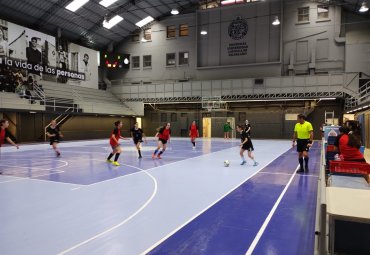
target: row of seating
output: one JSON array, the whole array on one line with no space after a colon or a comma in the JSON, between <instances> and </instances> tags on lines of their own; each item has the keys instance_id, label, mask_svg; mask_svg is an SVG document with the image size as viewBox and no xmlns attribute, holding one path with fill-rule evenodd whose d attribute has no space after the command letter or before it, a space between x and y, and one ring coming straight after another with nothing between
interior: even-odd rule
<instances>
[{"instance_id":1,"label":"row of seating","mask_svg":"<svg viewBox=\"0 0 370 255\"><path fill-rule=\"evenodd\" d=\"M135 115L135 112L130 109L122 104L118 98L108 91L71 85L52 82L46 81L42 81L43 87L47 100L50 98L61 98L73 100L74 103L78 105L79 109L86 113L106 114L129 115Z\"/></svg>"},{"instance_id":2,"label":"row of seating","mask_svg":"<svg viewBox=\"0 0 370 255\"><path fill-rule=\"evenodd\" d=\"M13 92L7 92L1 91L0 94L0 108L3 109L13 109L24 110L41 111L45 111L45 105L42 104L39 100L35 100L33 101L32 99L22 98L17 94Z\"/></svg>"}]
</instances>

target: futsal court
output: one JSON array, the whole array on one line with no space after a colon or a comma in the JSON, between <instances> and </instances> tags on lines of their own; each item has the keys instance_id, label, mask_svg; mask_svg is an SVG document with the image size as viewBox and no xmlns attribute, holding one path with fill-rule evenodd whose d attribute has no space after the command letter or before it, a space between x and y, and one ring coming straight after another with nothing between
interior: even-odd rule
<instances>
[{"instance_id":1,"label":"futsal court","mask_svg":"<svg viewBox=\"0 0 370 255\"><path fill-rule=\"evenodd\" d=\"M173 138L162 159L152 159L151 154L157 144L152 137L143 147L143 159L138 159L136 150L131 141L122 142L124 150L119 160L122 166L117 167L104 161L110 151L108 140L98 140L78 142L65 142L60 145L62 156L57 159L48 144L23 145L18 151L10 147L2 148L0 166L3 173L0 177L0 202L1 206L0 229L0 244L1 254L202 254L313 254L316 199L320 152L320 142L315 142L310 154L310 172L306 174L295 174L298 165L297 153L289 140L254 140L255 158L259 165L255 167L249 158L246 165L240 166L239 140L209 139L199 139L194 151L188 139ZM230 160L230 167L224 167L223 160Z\"/></svg>"}]
</instances>

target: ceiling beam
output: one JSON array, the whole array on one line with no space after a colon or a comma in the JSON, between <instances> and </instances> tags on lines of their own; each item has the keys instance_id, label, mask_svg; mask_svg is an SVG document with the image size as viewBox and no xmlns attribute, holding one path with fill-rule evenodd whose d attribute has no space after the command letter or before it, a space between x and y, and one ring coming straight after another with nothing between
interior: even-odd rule
<instances>
[{"instance_id":1,"label":"ceiling beam","mask_svg":"<svg viewBox=\"0 0 370 255\"><path fill-rule=\"evenodd\" d=\"M130 1L117 7L112 10L110 10L106 8L109 12L111 14L113 14L113 16L117 14L118 15L125 12L129 12L130 13L139 19L141 19L140 17L133 13L129 11L129 8L135 5L135 2L137 3L142 1L144 0L136 0L138 1ZM86 34L81 37L81 39L92 33L98 29L102 27L102 22L104 21L104 17L103 17L100 19L91 26L86 32ZM129 23L130 23L134 26L136 25L130 21L126 19L124 20Z\"/></svg>"},{"instance_id":2,"label":"ceiling beam","mask_svg":"<svg viewBox=\"0 0 370 255\"><path fill-rule=\"evenodd\" d=\"M36 22L31 25L36 29L40 29L55 13L60 9L60 6L64 6L71 0L59 0L56 2L39 17Z\"/></svg>"},{"instance_id":3,"label":"ceiling beam","mask_svg":"<svg viewBox=\"0 0 370 255\"><path fill-rule=\"evenodd\" d=\"M6 5L2 5L2 8L16 12L25 16L29 15L29 14L14 8ZM101 49L99 48L105 45L103 44L97 44L95 45L99 47L92 47L95 49ZM68 29L64 29L72 34L76 34L76 31L72 31ZM18 23L21 23L20 22L16 20L13 20L13 22L17 23L20 25L23 25ZM102 36L100 36L102 39L107 40L107 38ZM8 21L12 21L11 18L12 17L7 17L11 20ZM25 27L28 25L23 24ZM57 27L54 24L55 28ZM85 45L83 46L87 46L89 45Z\"/></svg>"},{"instance_id":4,"label":"ceiling beam","mask_svg":"<svg viewBox=\"0 0 370 255\"><path fill-rule=\"evenodd\" d=\"M58 15L56 13L52 16L55 16L60 19L64 21L63 22L67 23L71 23L77 27L81 28L81 29L86 31L88 29L84 27L83 27L78 23L73 21L73 20L65 18L65 17ZM107 40L107 35L96 32L92 35L99 37L104 40ZM4 4L1 6L15 11L16 12L21 12L18 10L12 7ZM29 2L25 2L23 3L33 8L39 8L33 4ZM109 31L113 34L122 38L122 35L120 34L115 33L111 31ZM92 22L82 16L78 16L81 18L91 23ZM39 31L41 29L31 26L29 27L31 28ZM86 45L86 41L80 40L78 40L78 42L82 42L85 46ZM88 43L87 47L90 47L94 44ZM50 23L50 24L55 26L55 31L57 28L57 26L53 24ZM77 31L73 31L69 30L70 32L74 32L75 35ZM22 12L23 13L27 16L29 14ZM61 28L66 30L68 30L64 28L62 26Z\"/></svg>"}]
</instances>

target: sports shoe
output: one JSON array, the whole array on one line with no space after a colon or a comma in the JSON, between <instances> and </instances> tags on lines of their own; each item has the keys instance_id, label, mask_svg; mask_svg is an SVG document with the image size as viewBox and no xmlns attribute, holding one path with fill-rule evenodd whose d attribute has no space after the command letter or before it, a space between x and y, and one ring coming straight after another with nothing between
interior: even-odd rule
<instances>
[{"instance_id":1,"label":"sports shoe","mask_svg":"<svg viewBox=\"0 0 370 255\"><path fill-rule=\"evenodd\" d=\"M304 171L301 167L300 169L295 172L297 173L303 173Z\"/></svg>"},{"instance_id":2,"label":"sports shoe","mask_svg":"<svg viewBox=\"0 0 370 255\"><path fill-rule=\"evenodd\" d=\"M153 153L152 155L152 159L154 159L156 155L156 154Z\"/></svg>"},{"instance_id":3,"label":"sports shoe","mask_svg":"<svg viewBox=\"0 0 370 255\"><path fill-rule=\"evenodd\" d=\"M106 162L113 163L114 161L110 159L107 159Z\"/></svg>"},{"instance_id":4,"label":"sports shoe","mask_svg":"<svg viewBox=\"0 0 370 255\"><path fill-rule=\"evenodd\" d=\"M253 166L257 166L258 164L258 162L254 162Z\"/></svg>"},{"instance_id":5,"label":"sports shoe","mask_svg":"<svg viewBox=\"0 0 370 255\"><path fill-rule=\"evenodd\" d=\"M2 173L4 172L0 171L0 175L4 174Z\"/></svg>"},{"instance_id":6,"label":"sports shoe","mask_svg":"<svg viewBox=\"0 0 370 255\"><path fill-rule=\"evenodd\" d=\"M162 159L160 154L158 154L157 158L160 159Z\"/></svg>"},{"instance_id":7,"label":"sports shoe","mask_svg":"<svg viewBox=\"0 0 370 255\"><path fill-rule=\"evenodd\" d=\"M60 152L56 152L56 156L59 157L60 157L61 153Z\"/></svg>"},{"instance_id":8,"label":"sports shoe","mask_svg":"<svg viewBox=\"0 0 370 255\"><path fill-rule=\"evenodd\" d=\"M194 146L191 148L194 150L197 148Z\"/></svg>"},{"instance_id":9,"label":"sports shoe","mask_svg":"<svg viewBox=\"0 0 370 255\"><path fill-rule=\"evenodd\" d=\"M119 162L115 161L113 161L112 164L116 166L120 166Z\"/></svg>"},{"instance_id":10,"label":"sports shoe","mask_svg":"<svg viewBox=\"0 0 370 255\"><path fill-rule=\"evenodd\" d=\"M138 158L141 159L142 157L140 154Z\"/></svg>"},{"instance_id":11,"label":"sports shoe","mask_svg":"<svg viewBox=\"0 0 370 255\"><path fill-rule=\"evenodd\" d=\"M243 165L247 163L245 162L247 161L243 160L240 165Z\"/></svg>"}]
</instances>

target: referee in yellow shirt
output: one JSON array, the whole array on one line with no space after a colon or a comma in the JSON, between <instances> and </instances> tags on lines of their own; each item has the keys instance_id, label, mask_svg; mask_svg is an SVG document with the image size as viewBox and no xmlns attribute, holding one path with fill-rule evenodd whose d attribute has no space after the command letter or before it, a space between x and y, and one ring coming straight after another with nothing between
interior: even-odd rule
<instances>
[{"instance_id":1,"label":"referee in yellow shirt","mask_svg":"<svg viewBox=\"0 0 370 255\"><path fill-rule=\"evenodd\" d=\"M310 122L306 121L306 119L305 115L301 114L300 113L297 117L297 122L294 129L293 142L293 148L295 145L295 141L297 141L297 149L300 167L300 169L296 171L298 172L296 173L303 173L305 169L306 173L307 172L309 171L308 164L309 158L309 154L308 156L309 149L312 145L313 137L313 128ZM305 168L303 166L303 159L305 162Z\"/></svg>"}]
</instances>

